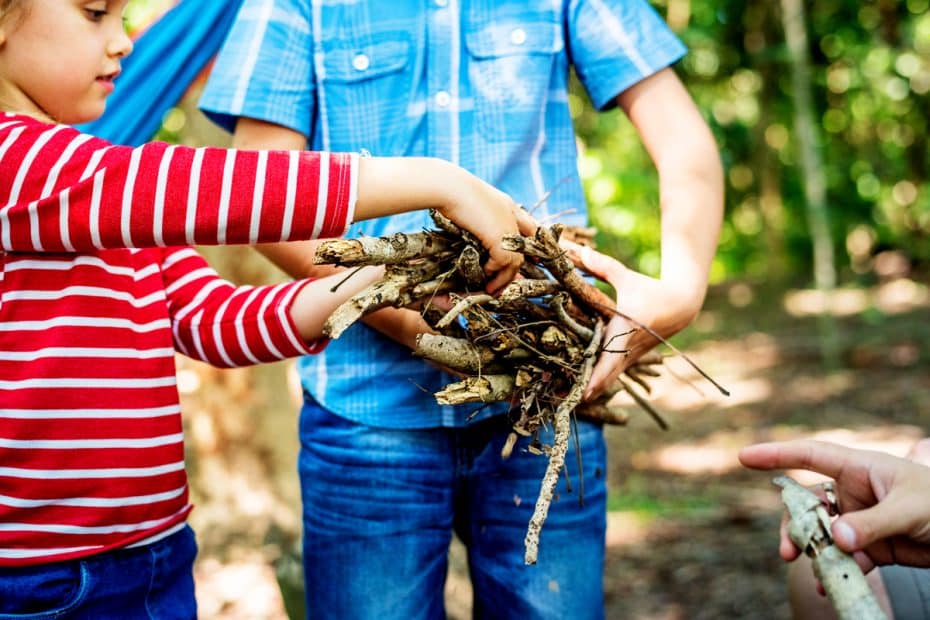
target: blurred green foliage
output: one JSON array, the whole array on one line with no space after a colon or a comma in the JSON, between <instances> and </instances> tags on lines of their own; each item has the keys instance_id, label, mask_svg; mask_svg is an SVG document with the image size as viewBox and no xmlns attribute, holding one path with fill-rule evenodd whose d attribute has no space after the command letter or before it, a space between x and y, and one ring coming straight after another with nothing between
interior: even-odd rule
<instances>
[{"instance_id":1,"label":"blurred green foliage","mask_svg":"<svg viewBox=\"0 0 930 620\"><path fill-rule=\"evenodd\" d=\"M832 232L841 282L869 281L875 254L893 248L918 268L930 265L930 193L927 130L930 107L930 0L806 1L814 97L821 133ZM711 278L716 282L735 278L792 280L803 284L811 280L811 249L794 133L789 60L782 31L779 3L769 0L653 0L656 7L687 44L690 52L676 68L706 117L718 141L727 179L727 215ZM577 82L570 98L582 148L579 164L601 247L647 273L656 274L659 266L659 199L655 172L630 123L621 112L596 113ZM188 143L189 110L175 109L168 113L158 139ZM127 17L132 29L172 4L170 0L131 0Z\"/></svg>"},{"instance_id":2,"label":"blurred green foliage","mask_svg":"<svg viewBox=\"0 0 930 620\"><path fill-rule=\"evenodd\" d=\"M129 33L137 34L143 28L149 24L160 14L171 7L175 3L171 0L129 0L124 13L124 22Z\"/></svg>"},{"instance_id":3,"label":"blurred green foliage","mask_svg":"<svg viewBox=\"0 0 930 620\"><path fill-rule=\"evenodd\" d=\"M844 281L868 279L874 254L891 248L899 251L914 265L930 264L930 185L928 179L927 117L930 104L930 0L881 0L859 3L840 0L806 1L816 113L820 122L829 207L839 272ZM655 3L691 50L677 69L716 134L727 175L727 216L712 274L714 281L735 278L786 278L810 281L811 248L804 212L804 197L794 136L789 64L777 1L661 0ZM580 163L602 247L647 272L655 274L658 265L659 219L657 184L650 163L631 126L621 113L597 114L577 87L572 100L579 136L586 147Z\"/></svg>"}]
</instances>

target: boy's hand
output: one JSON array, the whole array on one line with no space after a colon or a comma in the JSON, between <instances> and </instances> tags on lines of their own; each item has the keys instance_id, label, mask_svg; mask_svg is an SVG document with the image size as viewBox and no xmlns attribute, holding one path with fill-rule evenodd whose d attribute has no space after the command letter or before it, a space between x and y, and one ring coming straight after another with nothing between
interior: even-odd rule
<instances>
[{"instance_id":1,"label":"boy's hand","mask_svg":"<svg viewBox=\"0 0 930 620\"><path fill-rule=\"evenodd\" d=\"M610 320L605 330L603 350L596 363L584 395L585 400L590 400L612 384L619 375L658 343L657 339L638 324L644 325L665 338L670 337L688 325L698 313L702 296L699 291L687 292L660 279L652 278L630 269L614 258L567 240L560 240L560 245L578 267L611 284L617 295L616 310L635 321L617 315Z\"/></svg>"}]
</instances>

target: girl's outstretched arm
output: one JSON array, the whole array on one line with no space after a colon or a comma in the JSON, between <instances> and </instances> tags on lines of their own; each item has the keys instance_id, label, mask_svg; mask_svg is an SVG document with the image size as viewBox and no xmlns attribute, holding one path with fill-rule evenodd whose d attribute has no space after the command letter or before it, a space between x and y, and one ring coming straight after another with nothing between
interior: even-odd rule
<instances>
[{"instance_id":1,"label":"girl's outstretched arm","mask_svg":"<svg viewBox=\"0 0 930 620\"><path fill-rule=\"evenodd\" d=\"M63 125L51 125L28 117L8 115L0 119L0 174L11 182L0 187L0 247L11 252L79 252L110 248L218 244L249 244L341 236L352 221L433 207L480 238L491 254L485 269L493 277L488 289L497 290L516 276L523 256L500 248L501 236L534 229L534 222L506 195L453 164L435 158L372 158L360 163L358 155L288 150L245 150L189 147L152 142L136 148L113 145Z\"/></svg>"},{"instance_id":2,"label":"girl's outstretched arm","mask_svg":"<svg viewBox=\"0 0 930 620\"><path fill-rule=\"evenodd\" d=\"M190 357L221 367L235 367L280 360L301 355L319 353L327 342L322 336L322 325L339 304L383 276L383 269L378 267L364 268L347 280L341 275L333 275L316 280L301 280L274 285L252 286L236 286L220 277L195 250L188 247L164 249L160 273L153 271L148 277L163 278L175 349Z\"/></svg>"}]
</instances>

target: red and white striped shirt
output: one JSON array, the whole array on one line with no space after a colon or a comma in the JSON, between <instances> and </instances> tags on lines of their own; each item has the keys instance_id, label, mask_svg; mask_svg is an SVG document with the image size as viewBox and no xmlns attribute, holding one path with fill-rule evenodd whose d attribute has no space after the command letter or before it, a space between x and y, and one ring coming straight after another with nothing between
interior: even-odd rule
<instances>
[{"instance_id":1,"label":"red and white striped shirt","mask_svg":"<svg viewBox=\"0 0 930 620\"><path fill-rule=\"evenodd\" d=\"M267 242L343 235L353 215L357 169L355 155L301 152L255 152L149 144L136 148L115 146L66 126L46 124L25 116L0 115L0 423L0 565L28 565L92 555L111 549L151 542L182 527L190 508L184 464L182 428L174 365L174 350L219 366L247 365L320 351L325 342L303 343L287 311L304 281L275 286L237 287L221 279L189 245Z\"/></svg>"}]
</instances>

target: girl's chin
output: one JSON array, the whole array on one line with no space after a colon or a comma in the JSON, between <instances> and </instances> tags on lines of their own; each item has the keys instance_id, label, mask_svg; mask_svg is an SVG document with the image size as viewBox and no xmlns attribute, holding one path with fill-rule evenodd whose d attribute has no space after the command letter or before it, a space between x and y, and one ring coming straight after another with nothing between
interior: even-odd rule
<instances>
[{"instance_id":1,"label":"girl's chin","mask_svg":"<svg viewBox=\"0 0 930 620\"><path fill-rule=\"evenodd\" d=\"M103 113L105 109L105 105L101 105L97 110L73 110L62 113L56 117L58 123L70 125L78 125L91 122L97 120Z\"/></svg>"}]
</instances>

